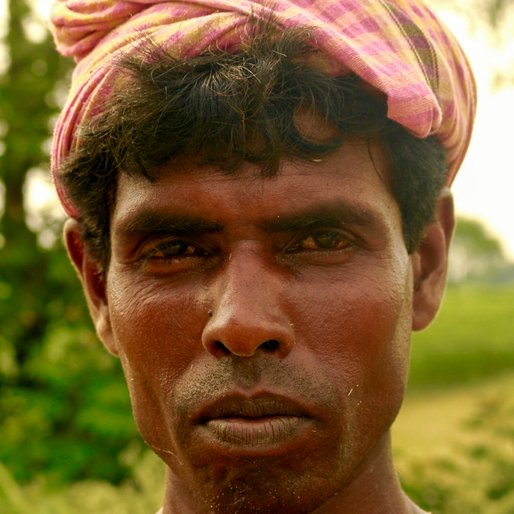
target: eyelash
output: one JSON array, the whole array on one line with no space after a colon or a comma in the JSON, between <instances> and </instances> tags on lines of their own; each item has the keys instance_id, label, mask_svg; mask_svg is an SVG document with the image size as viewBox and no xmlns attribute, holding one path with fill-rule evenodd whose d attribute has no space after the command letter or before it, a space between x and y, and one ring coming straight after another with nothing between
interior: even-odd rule
<instances>
[{"instance_id":1,"label":"eyelash","mask_svg":"<svg viewBox=\"0 0 514 514\"><path fill-rule=\"evenodd\" d=\"M153 259L167 262L178 258L189 257L204 257L209 255L209 252L204 249L194 245L187 241L179 239L170 239L162 242L143 253L142 258L146 261ZM178 250L171 255L160 257L156 257L160 252L164 252L174 247ZM192 249L192 252L187 250Z\"/></svg>"},{"instance_id":2,"label":"eyelash","mask_svg":"<svg viewBox=\"0 0 514 514\"><path fill-rule=\"evenodd\" d=\"M341 251L353 246L351 238L338 228L319 228L308 231L299 238L296 238L286 249L285 253L304 252L332 252ZM312 248L302 248L302 243L311 240ZM321 238L326 237L328 236L329 241L322 242Z\"/></svg>"},{"instance_id":3,"label":"eyelash","mask_svg":"<svg viewBox=\"0 0 514 514\"><path fill-rule=\"evenodd\" d=\"M338 228L312 228L306 230L300 235L294 237L292 241L283 247L282 254L317 254L315 253L325 254L343 252L355 246L350 236ZM141 254L141 261L147 263L151 262L163 264L169 264L174 262L178 262L183 259L202 258L206 258L215 255L213 252L184 239L174 238L176 239L167 239L152 246Z\"/></svg>"}]
</instances>

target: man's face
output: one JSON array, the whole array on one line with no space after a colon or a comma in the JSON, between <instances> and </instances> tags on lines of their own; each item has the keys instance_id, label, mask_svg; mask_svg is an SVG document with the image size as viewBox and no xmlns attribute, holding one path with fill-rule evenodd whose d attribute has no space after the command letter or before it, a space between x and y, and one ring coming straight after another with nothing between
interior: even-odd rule
<instances>
[{"instance_id":1,"label":"man's face","mask_svg":"<svg viewBox=\"0 0 514 514\"><path fill-rule=\"evenodd\" d=\"M412 264L403 242L400 210L389 188L383 155L356 140L317 163L285 161L277 178L261 178L250 164L231 177L211 168L199 168L182 161L164 167L157 181L121 175L111 225L112 257L106 279L104 328L100 330L103 341L120 356L130 390L136 422L145 440L165 461L170 469L168 484L183 512L309 512L336 495L350 495L354 483L371 482L389 467L388 430L400 406L404 390L412 316Z\"/></svg>"}]
</instances>

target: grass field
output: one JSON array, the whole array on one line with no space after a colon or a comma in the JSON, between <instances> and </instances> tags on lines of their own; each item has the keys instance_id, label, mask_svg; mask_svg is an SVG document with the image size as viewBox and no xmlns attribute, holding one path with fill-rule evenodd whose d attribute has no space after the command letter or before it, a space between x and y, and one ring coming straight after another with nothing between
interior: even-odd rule
<instances>
[{"instance_id":1,"label":"grass field","mask_svg":"<svg viewBox=\"0 0 514 514\"><path fill-rule=\"evenodd\" d=\"M495 397L505 394L514 397L514 287L454 286L448 289L443 306L436 320L426 331L413 334L410 381L403 408L394 428L398 452L414 457L444 453L458 441L462 440L462 432L459 428L486 402Z\"/></svg>"},{"instance_id":2,"label":"grass field","mask_svg":"<svg viewBox=\"0 0 514 514\"><path fill-rule=\"evenodd\" d=\"M504 287L468 286L451 286L447 291L443 306L435 322L425 331L413 335L410 388L414 390L423 389L437 389L466 384L514 370L514 286Z\"/></svg>"},{"instance_id":3,"label":"grass field","mask_svg":"<svg viewBox=\"0 0 514 514\"><path fill-rule=\"evenodd\" d=\"M427 459L431 460L448 457L454 453L455 449L463 444L472 443L474 438L472 427L474 418L492 402L507 395L514 397L514 372L494 378L487 379L471 385L456 387L449 390L438 389L434 391L426 390L411 393L407 395L402 410L393 427L393 445L397 458L404 461ZM509 423L514 426L514 419Z\"/></svg>"},{"instance_id":4,"label":"grass field","mask_svg":"<svg viewBox=\"0 0 514 514\"><path fill-rule=\"evenodd\" d=\"M413 337L411 379L404 406L393 429L395 459L406 490L423 506L436 514L514 514L514 287L493 288L473 286L449 288L444 306L432 328ZM0 513L6 514L153 514L161 500L163 465L149 453L137 466L134 479L118 489L105 482L86 482L71 484L64 490L46 491L43 480L22 486L14 482L5 468L0 465Z\"/></svg>"}]
</instances>

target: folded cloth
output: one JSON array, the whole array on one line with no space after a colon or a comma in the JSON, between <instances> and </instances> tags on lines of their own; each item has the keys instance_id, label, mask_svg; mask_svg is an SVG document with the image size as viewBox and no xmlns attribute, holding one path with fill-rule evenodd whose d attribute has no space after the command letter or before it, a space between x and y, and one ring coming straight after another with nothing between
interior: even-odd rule
<instances>
[{"instance_id":1,"label":"folded cloth","mask_svg":"<svg viewBox=\"0 0 514 514\"><path fill-rule=\"evenodd\" d=\"M56 0L51 15L52 30L59 52L77 60L68 99L55 127L52 154L52 169L59 195L65 209L70 216L77 215L59 180L59 166L77 144L76 129L82 123L99 113L116 83L117 73L112 64L121 54L133 51L149 37L165 48L183 56L194 56L213 46L233 51L244 34L249 17L269 19L272 12L274 21L284 27L305 27L310 29L311 42L329 61L337 74L354 73L387 97L388 116L420 139L435 134L447 150L449 169L447 183L451 183L463 159L470 139L476 106L476 90L473 76L463 51L449 31L420 0L195 0L173 1L139 0L127 1L105 0Z\"/></svg>"}]
</instances>

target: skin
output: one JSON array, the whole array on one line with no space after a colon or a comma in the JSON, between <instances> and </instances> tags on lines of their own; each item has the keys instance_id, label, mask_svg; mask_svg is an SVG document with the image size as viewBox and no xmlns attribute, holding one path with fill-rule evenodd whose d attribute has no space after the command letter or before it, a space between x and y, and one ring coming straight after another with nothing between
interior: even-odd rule
<instances>
[{"instance_id":1,"label":"skin","mask_svg":"<svg viewBox=\"0 0 514 514\"><path fill-rule=\"evenodd\" d=\"M111 224L112 257L105 275L85 251L75 220L68 221L65 231L68 250L81 278L97 332L107 348L121 359L131 396L135 418L142 436L168 466L164 513L303 513L400 514L420 512L402 492L392 465L389 431L401 405L406 381L411 330L424 328L436 314L444 290L447 250L453 227L453 210L449 191L442 191L435 218L418 248L410 255L406 252L399 209L389 187L387 165L378 147L370 151L365 143L353 140L320 162L285 161L277 178L260 179L250 163L233 176L183 160L164 166L156 182L121 174Z\"/></svg>"}]
</instances>

